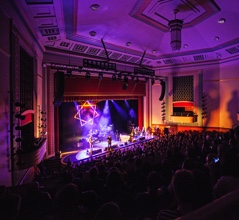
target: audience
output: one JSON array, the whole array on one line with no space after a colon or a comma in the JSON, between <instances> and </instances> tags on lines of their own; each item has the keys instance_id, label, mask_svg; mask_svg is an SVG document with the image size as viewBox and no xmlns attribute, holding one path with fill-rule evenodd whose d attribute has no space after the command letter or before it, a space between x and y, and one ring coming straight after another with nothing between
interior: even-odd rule
<instances>
[{"instance_id":1,"label":"audience","mask_svg":"<svg viewBox=\"0 0 239 220\"><path fill-rule=\"evenodd\" d=\"M87 219L91 220L110 219L134 220L175 219L183 216L206 205L239 188L239 165L238 154L239 150L238 133L228 132L224 133L204 131L182 131L175 134L164 135L160 132L155 139L135 144L129 148L112 150L106 155L74 163L70 161L58 174L54 173L55 183L50 186L53 188L41 188L38 182L34 182L28 187L28 192L21 195L8 194L1 190L0 201L0 219L41 219L45 220L66 219ZM48 178L44 178L45 183Z\"/></svg>"}]
</instances>

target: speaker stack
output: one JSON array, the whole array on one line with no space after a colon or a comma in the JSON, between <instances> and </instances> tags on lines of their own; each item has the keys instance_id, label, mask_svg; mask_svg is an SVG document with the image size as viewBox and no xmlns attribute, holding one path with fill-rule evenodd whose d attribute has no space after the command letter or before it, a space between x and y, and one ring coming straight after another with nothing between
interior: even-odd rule
<instances>
[{"instance_id":1,"label":"speaker stack","mask_svg":"<svg viewBox=\"0 0 239 220\"><path fill-rule=\"evenodd\" d=\"M58 71L56 73L55 71L54 78L54 103L53 101L54 106L60 106L63 100L64 90L64 72Z\"/></svg>"},{"instance_id":2,"label":"speaker stack","mask_svg":"<svg viewBox=\"0 0 239 220\"><path fill-rule=\"evenodd\" d=\"M161 90L161 94L159 98L159 101L162 101L164 99L165 93L165 82L163 81L161 81L161 86L162 86Z\"/></svg>"}]
</instances>

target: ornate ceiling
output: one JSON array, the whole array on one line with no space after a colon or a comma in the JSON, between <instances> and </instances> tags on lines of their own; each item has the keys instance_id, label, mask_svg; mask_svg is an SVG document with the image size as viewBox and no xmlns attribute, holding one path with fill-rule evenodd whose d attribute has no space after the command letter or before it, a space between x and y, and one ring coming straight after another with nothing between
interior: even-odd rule
<instances>
[{"instance_id":1,"label":"ornate ceiling","mask_svg":"<svg viewBox=\"0 0 239 220\"><path fill-rule=\"evenodd\" d=\"M17 7L32 31L45 53L70 54L74 56L85 57L102 60L109 60L113 62L129 63L135 65L141 64L145 66L157 68L174 65L214 61L218 62L232 58L239 58L239 29L237 24L239 16L239 4L238 0L151 0L38 0L14 0ZM171 37L168 22L175 19L183 20L183 25L181 33L182 43L182 48L178 51L172 51L170 44Z\"/></svg>"}]
</instances>

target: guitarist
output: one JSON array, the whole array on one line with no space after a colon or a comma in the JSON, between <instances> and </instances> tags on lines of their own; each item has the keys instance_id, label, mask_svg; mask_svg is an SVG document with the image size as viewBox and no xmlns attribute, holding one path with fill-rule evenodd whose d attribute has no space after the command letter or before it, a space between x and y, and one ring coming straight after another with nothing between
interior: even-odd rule
<instances>
[{"instance_id":1,"label":"guitarist","mask_svg":"<svg viewBox=\"0 0 239 220\"><path fill-rule=\"evenodd\" d=\"M107 137L108 147L107 149L110 150L111 149L112 137L110 135Z\"/></svg>"},{"instance_id":2,"label":"guitarist","mask_svg":"<svg viewBox=\"0 0 239 220\"><path fill-rule=\"evenodd\" d=\"M88 140L90 151L90 155L92 155L93 147L93 138L91 133L90 136Z\"/></svg>"}]
</instances>

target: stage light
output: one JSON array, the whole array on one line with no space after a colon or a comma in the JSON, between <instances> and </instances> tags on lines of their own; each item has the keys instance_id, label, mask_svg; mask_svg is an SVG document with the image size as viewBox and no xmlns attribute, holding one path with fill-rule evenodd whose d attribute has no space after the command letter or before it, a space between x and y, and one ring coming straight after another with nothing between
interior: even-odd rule
<instances>
[{"instance_id":1,"label":"stage light","mask_svg":"<svg viewBox=\"0 0 239 220\"><path fill-rule=\"evenodd\" d=\"M121 80L122 78L122 74L120 72L118 75L118 80Z\"/></svg>"},{"instance_id":2,"label":"stage light","mask_svg":"<svg viewBox=\"0 0 239 220\"><path fill-rule=\"evenodd\" d=\"M136 83L140 82L139 81L138 75L135 80Z\"/></svg>"},{"instance_id":3,"label":"stage light","mask_svg":"<svg viewBox=\"0 0 239 220\"><path fill-rule=\"evenodd\" d=\"M128 83L128 77L126 76L124 76L124 82L127 83Z\"/></svg>"},{"instance_id":4,"label":"stage light","mask_svg":"<svg viewBox=\"0 0 239 220\"><path fill-rule=\"evenodd\" d=\"M103 73L99 73L99 79L102 80L103 78Z\"/></svg>"},{"instance_id":5,"label":"stage light","mask_svg":"<svg viewBox=\"0 0 239 220\"><path fill-rule=\"evenodd\" d=\"M126 75L124 78L123 90L126 90L128 87L128 77Z\"/></svg>"},{"instance_id":6,"label":"stage light","mask_svg":"<svg viewBox=\"0 0 239 220\"><path fill-rule=\"evenodd\" d=\"M128 84L126 83L124 83L123 86L123 90L126 90L128 88Z\"/></svg>"},{"instance_id":7,"label":"stage light","mask_svg":"<svg viewBox=\"0 0 239 220\"><path fill-rule=\"evenodd\" d=\"M72 70L67 70L67 76L69 79L72 75Z\"/></svg>"},{"instance_id":8,"label":"stage light","mask_svg":"<svg viewBox=\"0 0 239 220\"><path fill-rule=\"evenodd\" d=\"M116 74L113 74L112 76L112 80L113 82L116 81Z\"/></svg>"},{"instance_id":9,"label":"stage light","mask_svg":"<svg viewBox=\"0 0 239 220\"><path fill-rule=\"evenodd\" d=\"M90 72L86 72L85 77L88 81L91 77L91 76Z\"/></svg>"}]
</instances>

